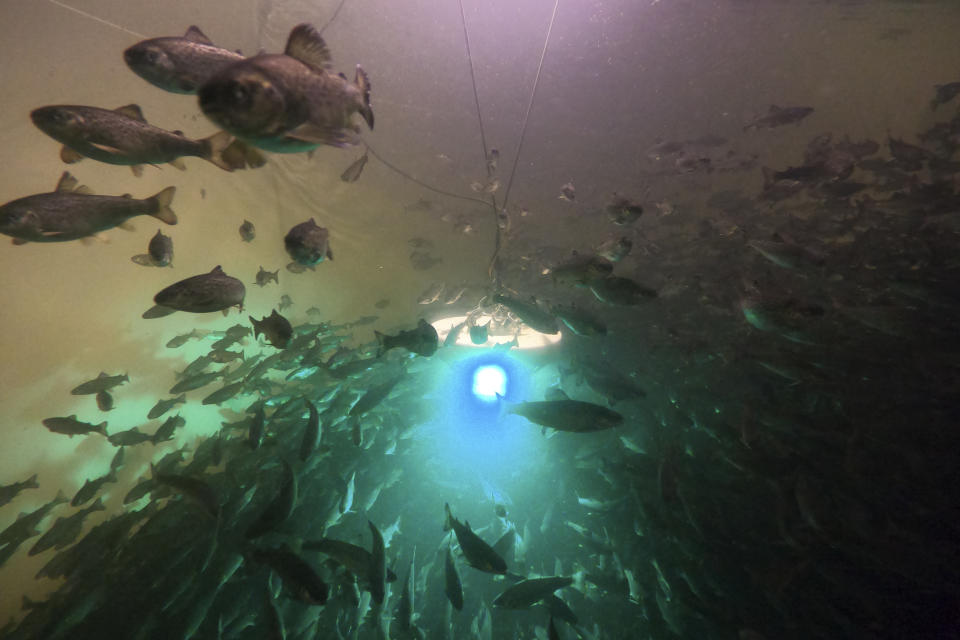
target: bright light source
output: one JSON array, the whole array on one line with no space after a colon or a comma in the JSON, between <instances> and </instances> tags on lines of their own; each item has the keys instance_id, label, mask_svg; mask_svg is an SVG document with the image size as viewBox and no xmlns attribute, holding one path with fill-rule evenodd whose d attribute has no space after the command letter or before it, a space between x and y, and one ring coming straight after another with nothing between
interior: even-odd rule
<instances>
[{"instance_id":1,"label":"bright light source","mask_svg":"<svg viewBox=\"0 0 960 640\"><path fill-rule=\"evenodd\" d=\"M480 345L473 344L470 338L469 331L466 327L461 327L454 343L458 346L491 348L502 344L501 348L526 349L535 349L549 346L558 343L561 339L561 334L548 335L536 331L525 325L521 325L520 331L515 337L513 333L506 335L489 335L487 342ZM430 321L438 333L440 343L443 344L451 331L466 320L467 316L452 316ZM516 337L515 347L511 344Z\"/></svg>"},{"instance_id":2,"label":"bright light source","mask_svg":"<svg viewBox=\"0 0 960 640\"><path fill-rule=\"evenodd\" d=\"M507 380L506 373L502 367L493 365L482 366L475 370L473 377L473 385L472 390L475 395L482 400L490 402L494 401L498 395L501 396L506 396L506 384Z\"/></svg>"}]
</instances>

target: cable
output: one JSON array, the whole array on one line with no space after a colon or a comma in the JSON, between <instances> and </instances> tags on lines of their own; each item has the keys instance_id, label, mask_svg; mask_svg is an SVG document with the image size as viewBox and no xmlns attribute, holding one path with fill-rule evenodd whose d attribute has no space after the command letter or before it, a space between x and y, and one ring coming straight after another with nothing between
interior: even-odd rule
<instances>
[{"instance_id":1,"label":"cable","mask_svg":"<svg viewBox=\"0 0 960 640\"><path fill-rule=\"evenodd\" d=\"M559 4L559 0L556 0L546 36L545 41L539 62L531 95L525 114L521 130L521 134L512 168L504 195L503 207L505 210L513 181L524 140L529 117L531 111L539 81L545 56L547 50Z\"/></svg>"},{"instance_id":2,"label":"cable","mask_svg":"<svg viewBox=\"0 0 960 640\"><path fill-rule=\"evenodd\" d=\"M323 33L325 29L329 27L332 22L336 19L340 11L345 4L346 0L341 0L340 4L337 7L335 11L331 17L323 27L319 29L319 33Z\"/></svg>"},{"instance_id":3,"label":"cable","mask_svg":"<svg viewBox=\"0 0 960 640\"><path fill-rule=\"evenodd\" d=\"M367 150L378 160L383 164L404 178L409 180L430 191L446 196L472 202L481 204L485 206L489 206L490 202L474 197L461 195L443 190L432 186L416 178L385 159L368 143L364 142Z\"/></svg>"}]
</instances>

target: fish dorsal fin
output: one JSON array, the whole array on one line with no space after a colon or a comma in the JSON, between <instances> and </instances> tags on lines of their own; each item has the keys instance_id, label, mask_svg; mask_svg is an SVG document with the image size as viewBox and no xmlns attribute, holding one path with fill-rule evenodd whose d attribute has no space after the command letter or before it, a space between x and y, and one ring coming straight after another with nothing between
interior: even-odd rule
<instances>
[{"instance_id":1,"label":"fish dorsal fin","mask_svg":"<svg viewBox=\"0 0 960 640\"><path fill-rule=\"evenodd\" d=\"M108 377L108 374L105 372L101 371L97 377L99 378L103 378Z\"/></svg>"},{"instance_id":2,"label":"fish dorsal fin","mask_svg":"<svg viewBox=\"0 0 960 640\"><path fill-rule=\"evenodd\" d=\"M56 186L55 191L60 192L70 192L76 190L79 181L68 172L66 170L61 176Z\"/></svg>"},{"instance_id":3,"label":"fish dorsal fin","mask_svg":"<svg viewBox=\"0 0 960 640\"><path fill-rule=\"evenodd\" d=\"M196 43L209 45L213 46L213 42L204 34L200 28L195 25L191 25L185 33L184 38L189 41Z\"/></svg>"},{"instance_id":4,"label":"fish dorsal fin","mask_svg":"<svg viewBox=\"0 0 960 640\"><path fill-rule=\"evenodd\" d=\"M294 27L290 34L285 51L286 55L296 59L318 72L324 72L331 65L331 54L325 42L319 32L311 24L303 23Z\"/></svg>"},{"instance_id":5,"label":"fish dorsal fin","mask_svg":"<svg viewBox=\"0 0 960 640\"><path fill-rule=\"evenodd\" d=\"M221 267L221 265L217 265L214 269L212 269L210 273L213 274L222 274L224 273Z\"/></svg>"},{"instance_id":6,"label":"fish dorsal fin","mask_svg":"<svg viewBox=\"0 0 960 640\"><path fill-rule=\"evenodd\" d=\"M134 103L122 106L114 110L115 112L142 122L146 122L139 105Z\"/></svg>"}]
</instances>

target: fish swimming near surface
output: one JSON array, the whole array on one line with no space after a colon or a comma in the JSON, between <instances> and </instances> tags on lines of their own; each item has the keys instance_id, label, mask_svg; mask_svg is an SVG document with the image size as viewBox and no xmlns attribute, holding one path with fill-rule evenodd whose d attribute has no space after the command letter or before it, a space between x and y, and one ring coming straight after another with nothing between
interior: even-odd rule
<instances>
[{"instance_id":1,"label":"fish swimming near surface","mask_svg":"<svg viewBox=\"0 0 960 640\"><path fill-rule=\"evenodd\" d=\"M378 344L378 357L393 348L402 347L415 354L426 357L432 356L438 348L439 340L436 329L424 319L420 319L416 328L409 330L402 331L395 335L387 335L374 331Z\"/></svg>"},{"instance_id":2,"label":"fish swimming near surface","mask_svg":"<svg viewBox=\"0 0 960 640\"><path fill-rule=\"evenodd\" d=\"M91 395L96 394L102 391L106 391L129 381L129 374L109 375L103 371L95 378L87 381L79 385L70 391L72 395Z\"/></svg>"},{"instance_id":3,"label":"fish swimming near surface","mask_svg":"<svg viewBox=\"0 0 960 640\"><path fill-rule=\"evenodd\" d=\"M174 93L195 94L198 88L212 76L229 66L244 59L243 55L217 46L196 26L190 26L183 37L160 37L144 40L131 46L124 51L124 59L129 68L146 81L159 88Z\"/></svg>"},{"instance_id":4,"label":"fish swimming near surface","mask_svg":"<svg viewBox=\"0 0 960 640\"><path fill-rule=\"evenodd\" d=\"M169 163L180 169L185 168L179 157L199 157L227 171L235 169L220 156L234 139L232 135L222 131L202 140L191 140L178 131L167 131L149 124L136 103L113 110L77 105L55 105L38 108L31 112L31 119L39 129L65 146L61 152L61 159L68 164L76 162L85 157L111 164L131 166L135 175L142 175L143 165Z\"/></svg>"},{"instance_id":5,"label":"fish swimming near surface","mask_svg":"<svg viewBox=\"0 0 960 640\"><path fill-rule=\"evenodd\" d=\"M173 251L173 243L172 238L164 234L158 229L157 233L153 236L148 245L148 253L135 255L131 259L133 262L142 266L172 267Z\"/></svg>"},{"instance_id":6,"label":"fish swimming near surface","mask_svg":"<svg viewBox=\"0 0 960 640\"><path fill-rule=\"evenodd\" d=\"M331 56L325 41L312 25L304 23L296 26L290 33L284 54L263 54L231 64L207 80L198 90L199 103L204 114L217 125L256 146L273 152L292 153L307 151L321 145L346 146L358 143L359 126L353 122L353 115L359 113L372 130L374 123L373 111L370 106L370 83L367 75L358 64L352 84L342 75L330 71Z\"/></svg>"},{"instance_id":7,"label":"fish swimming near surface","mask_svg":"<svg viewBox=\"0 0 960 640\"><path fill-rule=\"evenodd\" d=\"M95 425L77 420L76 415L71 413L71 416L46 418L42 422L46 428L53 432L67 435L71 437L75 435L83 435L94 432L106 436L106 430L107 422L105 421Z\"/></svg>"},{"instance_id":8,"label":"fish swimming near surface","mask_svg":"<svg viewBox=\"0 0 960 640\"><path fill-rule=\"evenodd\" d=\"M284 239L284 247L294 261L286 266L288 270L295 273L300 273L307 268L313 269L317 263L322 262L325 258L333 261L333 255L329 245L329 232L326 228L318 226L312 217L307 221L296 225L289 230Z\"/></svg>"},{"instance_id":9,"label":"fish swimming near surface","mask_svg":"<svg viewBox=\"0 0 960 640\"><path fill-rule=\"evenodd\" d=\"M261 266L260 266L254 283L261 287L265 286L272 281L279 285L278 273L279 275L279 270L272 272L266 270Z\"/></svg>"},{"instance_id":10,"label":"fish swimming near surface","mask_svg":"<svg viewBox=\"0 0 960 640\"><path fill-rule=\"evenodd\" d=\"M239 232L242 240L245 242L250 242L254 240L256 235L255 231L255 227L253 223L245 219L239 228Z\"/></svg>"},{"instance_id":11,"label":"fish swimming near surface","mask_svg":"<svg viewBox=\"0 0 960 640\"><path fill-rule=\"evenodd\" d=\"M525 324L536 331L546 334L557 334L559 330L554 315L542 309L534 303L530 303L503 295L498 294L493 297L494 302L502 305L510 310Z\"/></svg>"},{"instance_id":12,"label":"fish swimming near surface","mask_svg":"<svg viewBox=\"0 0 960 640\"><path fill-rule=\"evenodd\" d=\"M76 179L64 171L55 191L23 197L0 206L0 233L13 237L13 244L20 245L30 242L61 242L85 238L124 224L131 218L142 215L149 215L171 225L177 224L177 217L170 207L176 188L172 186L164 189L152 197L140 200L127 196L102 196L90 194L88 189L78 185Z\"/></svg>"},{"instance_id":13,"label":"fish swimming near surface","mask_svg":"<svg viewBox=\"0 0 960 640\"><path fill-rule=\"evenodd\" d=\"M245 287L241 281L224 273L219 265L207 273L193 276L177 282L158 292L154 297L155 306L142 315L147 319L161 317L177 311L196 313L206 313L226 310L233 306L242 308L245 295Z\"/></svg>"},{"instance_id":14,"label":"fish swimming near surface","mask_svg":"<svg viewBox=\"0 0 960 640\"><path fill-rule=\"evenodd\" d=\"M780 107L776 105L770 105L768 112L764 115L758 117L743 127L744 131L756 129L768 129L795 123L799 122L807 117L814 112L814 108L810 107Z\"/></svg>"},{"instance_id":15,"label":"fish swimming near surface","mask_svg":"<svg viewBox=\"0 0 960 640\"><path fill-rule=\"evenodd\" d=\"M274 309L270 315L257 320L251 316L249 318L254 328L254 336L259 337L262 333L269 343L276 348L283 349L287 347L293 335L293 329L291 323Z\"/></svg>"}]
</instances>

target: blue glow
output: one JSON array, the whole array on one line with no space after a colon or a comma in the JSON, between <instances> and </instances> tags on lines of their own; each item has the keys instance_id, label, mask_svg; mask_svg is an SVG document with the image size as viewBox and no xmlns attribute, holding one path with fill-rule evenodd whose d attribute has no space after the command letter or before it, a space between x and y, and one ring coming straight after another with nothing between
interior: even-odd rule
<instances>
[{"instance_id":1,"label":"blue glow","mask_svg":"<svg viewBox=\"0 0 960 640\"><path fill-rule=\"evenodd\" d=\"M434 402L434 413L431 420L420 425L417 438L428 449L423 454L443 473L478 473L492 482L498 482L520 469L536 465L540 456L538 445L539 431L528 428L523 419L506 413L504 403L523 401L530 393L532 381L524 355L499 350L466 348L459 353L452 351L431 392ZM487 374L479 375L481 371L498 372L497 390L503 397L502 402L492 390L493 396L478 394L474 389L479 377L486 379Z\"/></svg>"},{"instance_id":2,"label":"blue glow","mask_svg":"<svg viewBox=\"0 0 960 640\"><path fill-rule=\"evenodd\" d=\"M494 402L498 396L506 396L507 388L507 378L506 373L503 368L498 365L483 365L474 370L472 391L475 396L487 402Z\"/></svg>"}]
</instances>

